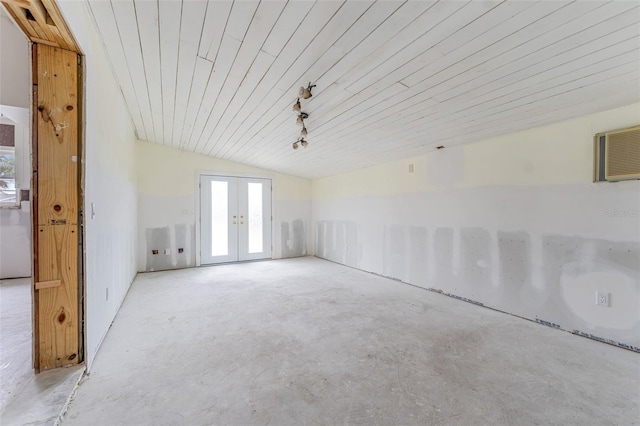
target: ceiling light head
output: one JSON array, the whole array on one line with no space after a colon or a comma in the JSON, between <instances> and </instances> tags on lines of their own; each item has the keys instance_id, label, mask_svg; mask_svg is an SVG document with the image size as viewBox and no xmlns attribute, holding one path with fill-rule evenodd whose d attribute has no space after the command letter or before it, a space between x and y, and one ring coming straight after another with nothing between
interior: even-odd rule
<instances>
[{"instance_id":1,"label":"ceiling light head","mask_svg":"<svg viewBox=\"0 0 640 426\"><path fill-rule=\"evenodd\" d=\"M296 102L293 106L293 111L299 113L301 110L301 106L299 98L298 98Z\"/></svg>"},{"instance_id":2,"label":"ceiling light head","mask_svg":"<svg viewBox=\"0 0 640 426\"><path fill-rule=\"evenodd\" d=\"M298 143L297 141L293 143L292 146L293 149L296 150L298 149Z\"/></svg>"},{"instance_id":3,"label":"ceiling light head","mask_svg":"<svg viewBox=\"0 0 640 426\"><path fill-rule=\"evenodd\" d=\"M307 99L311 97L312 95L312 88L316 87L316 85L311 85L311 82L310 82L307 88L303 87L300 87L299 92L299 96L304 99Z\"/></svg>"},{"instance_id":4,"label":"ceiling light head","mask_svg":"<svg viewBox=\"0 0 640 426\"><path fill-rule=\"evenodd\" d=\"M301 146L306 148L308 144L308 142L306 140L302 139L300 141Z\"/></svg>"},{"instance_id":5,"label":"ceiling light head","mask_svg":"<svg viewBox=\"0 0 640 426\"><path fill-rule=\"evenodd\" d=\"M308 133L306 128L303 124L303 127L300 133L302 137L308 136L307 135Z\"/></svg>"},{"instance_id":6,"label":"ceiling light head","mask_svg":"<svg viewBox=\"0 0 640 426\"><path fill-rule=\"evenodd\" d=\"M298 115L296 123L305 127L304 122L304 120L308 118L310 116L306 113L303 112Z\"/></svg>"}]
</instances>

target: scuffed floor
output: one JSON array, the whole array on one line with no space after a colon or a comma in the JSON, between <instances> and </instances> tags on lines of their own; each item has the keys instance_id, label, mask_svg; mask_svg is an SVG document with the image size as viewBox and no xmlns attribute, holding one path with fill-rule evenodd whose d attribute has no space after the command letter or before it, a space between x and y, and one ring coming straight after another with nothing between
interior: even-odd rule
<instances>
[{"instance_id":1,"label":"scuffed floor","mask_svg":"<svg viewBox=\"0 0 640 426\"><path fill-rule=\"evenodd\" d=\"M629 424L640 419L640 355L377 276L315 258L302 258L142 274L136 279L94 363L91 374L78 389L62 425L108 425L117 424L158 425L182 424L275 425L315 424L410 425L439 424Z\"/></svg>"},{"instance_id":2,"label":"scuffed floor","mask_svg":"<svg viewBox=\"0 0 640 426\"><path fill-rule=\"evenodd\" d=\"M71 393L83 374L84 366L77 366L70 368L62 368L35 374L32 365L31 278L20 278L17 279L0 280L0 425L51 425L57 422L67 403Z\"/></svg>"}]
</instances>

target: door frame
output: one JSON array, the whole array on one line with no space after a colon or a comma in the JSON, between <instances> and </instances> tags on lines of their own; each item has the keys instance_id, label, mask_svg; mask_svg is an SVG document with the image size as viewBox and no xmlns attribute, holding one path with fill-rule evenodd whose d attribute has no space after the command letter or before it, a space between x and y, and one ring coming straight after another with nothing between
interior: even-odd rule
<instances>
[{"instance_id":1,"label":"door frame","mask_svg":"<svg viewBox=\"0 0 640 426\"><path fill-rule=\"evenodd\" d=\"M274 247L275 223L274 206L275 204L273 194L274 194L275 178L273 174L247 173L230 172L222 171L196 170L195 175L195 183L194 187L195 195L195 241L196 267L202 266L201 261L201 239L200 234L201 230L200 191L201 176L217 176L222 177L245 178L270 179L272 191L271 196L271 259L274 259Z\"/></svg>"}]
</instances>

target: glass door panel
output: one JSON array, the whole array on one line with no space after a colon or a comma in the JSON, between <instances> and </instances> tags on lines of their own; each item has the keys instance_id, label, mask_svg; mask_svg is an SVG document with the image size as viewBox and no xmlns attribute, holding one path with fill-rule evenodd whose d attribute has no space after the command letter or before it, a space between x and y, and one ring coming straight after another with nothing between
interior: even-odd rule
<instances>
[{"instance_id":1,"label":"glass door panel","mask_svg":"<svg viewBox=\"0 0 640 426\"><path fill-rule=\"evenodd\" d=\"M238 189L238 199L239 205L238 209L241 216L241 223L239 227L239 260L253 260L258 259L271 258L271 179L239 178Z\"/></svg>"},{"instance_id":2,"label":"glass door panel","mask_svg":"<svg viewBox=\"0 0 640 426\"><path fill-rule=\"evenodd\" d=\"M201 176L200 187L201 202L200 206L201 264L209 264L238 261L238 238L237 201L237 178L217 176Z\"/></svg>"},{"instance_id":3,"label":"glass door panel","mask_svg":"<svg viewBox=\"0 0 640 426\"><path fill-rule=\"evenodd\" d=\"M229 230L228 223L229 219L228 200L228 182L220 181L211 181L211 256L227 256L229 253Z\"/></svg>"},{"instance_id":4,"label":"glass door panel","mask_svg":"<svg viewBox=\"0 0 640 426\"><path fill-rule=\"evenodd\" d=\"M263 209L263 183L254 183L248 182L248 224L248 252L250 254L263 252L264 248L263 241L263 224L264 220Z\"/></svg>"}]
</instances>

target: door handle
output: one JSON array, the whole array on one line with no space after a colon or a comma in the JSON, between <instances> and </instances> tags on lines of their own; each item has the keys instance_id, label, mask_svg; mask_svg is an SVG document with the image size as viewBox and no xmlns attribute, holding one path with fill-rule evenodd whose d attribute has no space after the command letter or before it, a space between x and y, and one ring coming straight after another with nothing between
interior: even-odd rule
<instances>
[{"instance_id":1,"label":"door handle","mask_svg":"<svg viewBox=\"0 0 640 426\"><path fill-rule=\"evenodd\" d=\"M233 221L233 224L237 224L237 222L235 221Z\"/></svg>"}]
</instances>

